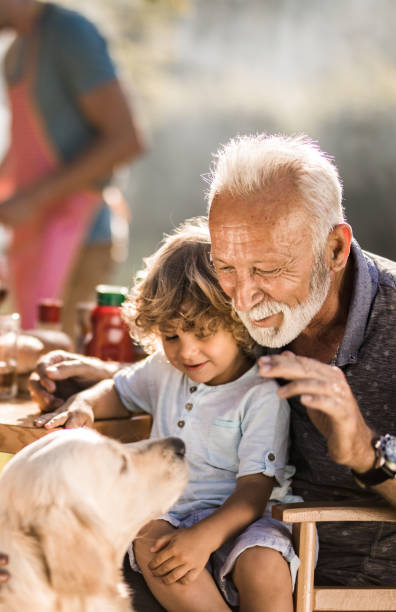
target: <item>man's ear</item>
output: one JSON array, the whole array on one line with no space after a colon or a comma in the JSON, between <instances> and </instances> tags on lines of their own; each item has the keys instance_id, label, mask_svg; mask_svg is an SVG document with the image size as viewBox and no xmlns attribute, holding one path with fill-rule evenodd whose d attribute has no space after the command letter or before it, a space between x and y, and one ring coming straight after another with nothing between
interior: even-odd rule
<instances>
[{"instance_id":1,"label":"man's ear","mask_svg":"<svg viewBox=\"0 0 396 612\"><path fill-rule=\"evenodd\" d=\"M343 269L346 265L349 256L351 243L353 235L351 226L346 223L340 223L335 226L330 233L327 239L326 248L326 260L331 271L337 272Z\"/></svg>"}]
</instances>

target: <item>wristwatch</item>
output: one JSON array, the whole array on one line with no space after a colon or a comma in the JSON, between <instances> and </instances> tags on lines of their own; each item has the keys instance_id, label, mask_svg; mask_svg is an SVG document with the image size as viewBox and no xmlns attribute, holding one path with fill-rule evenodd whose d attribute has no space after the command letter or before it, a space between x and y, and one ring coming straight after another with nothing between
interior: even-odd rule
<instances>
[{"instance_id":1,"label":"wristwatch","mask_svg":"<svg viewBox=\"0 0 396 612\"><path fill-rule=\"evenodd\" d=\"M363 488L368 488L379 484L387 480L396 478L396 436L385 434L387 435L375 437L372 441L372 445L376 453L376 460L373 468L363 473L358 473L351 469L352 475L359 486Z\"/></svg>"}]
</instances>

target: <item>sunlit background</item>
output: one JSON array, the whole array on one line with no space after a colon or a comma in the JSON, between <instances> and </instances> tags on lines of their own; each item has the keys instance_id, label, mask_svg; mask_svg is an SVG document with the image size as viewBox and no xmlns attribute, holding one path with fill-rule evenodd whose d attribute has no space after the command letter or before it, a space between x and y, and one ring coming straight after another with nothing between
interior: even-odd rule
<instances>
[{"instance_id":1,"label":"sunlit background","mask_svg":"<svg viewBox=\"0 0 396 612\"><path fill-rule=\"evenodd\" d=\"M335 157L344 183L347 217L361 246L396 260L396 208L395 204L396 162L396 3L391 0L112 0L62 0L64 5L77 9L91 18L108 38L110 47L149 144L149 153L130 168L123 168L115 179L123 189L133 213L129 258L115 271L114 281L129 284L143 257L153 251L164 234L186 217L205 213L203 174L208 172L213 152L232 135L255 132L307 133L318 141L321 147ZM6 139L7 114L3 103L0 112L2 147Z\"/></svg>"}]
</instances>

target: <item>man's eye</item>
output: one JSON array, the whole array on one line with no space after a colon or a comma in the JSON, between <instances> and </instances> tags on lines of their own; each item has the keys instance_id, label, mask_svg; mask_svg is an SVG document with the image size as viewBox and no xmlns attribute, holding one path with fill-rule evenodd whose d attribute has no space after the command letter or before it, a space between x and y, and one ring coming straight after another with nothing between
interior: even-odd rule
<instances>
[{"instance_id":1,"label":"man's eye","mask_svg":"<svg viewBox=\"0 0 396 612\"><path fill-rule=\"evenodd\" d=\"M280 271L280 269L264 270L258 268L254 268L253 270L254 274L260 275L263 276L273 276L279 273Z\"/></svg>"},{"instance_id":2,"label":"man's eye","mask_svg":"<svg viewBox=\"0 0 396 612\"><path fill-rule=\"evenodd\" d=\"M172 335L174 336L165 336L163 337L166 342L170 342L174 341L178 339L178 336L176 335Z\"/></svg>"}]
</instances>

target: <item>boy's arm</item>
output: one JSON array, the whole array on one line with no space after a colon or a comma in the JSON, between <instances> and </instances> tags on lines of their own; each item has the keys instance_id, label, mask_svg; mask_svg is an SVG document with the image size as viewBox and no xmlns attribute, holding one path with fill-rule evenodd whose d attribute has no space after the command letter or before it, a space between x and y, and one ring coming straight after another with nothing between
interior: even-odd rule
<instances>
[{"instance_id":1,"label":"boy's arm","mask_svg":"<svg viewBox=\"0 0 396 612\"><path fill-rule=\"evenodd\" d=\"M263 513L267 505L274 485L275 479L261 474L253 474L238 478L234 493L210 516L196 524L197 531L201 532L201 536L211 542L212 552L218 548L229 539L237 535L250 524L259 518Z\"/></svg>"},{"instance_id":2,"label":"boy's arm","mask_svg":"<svg viewBox=\"0 0 396 612\"><path fill-rule=\"evenodd\" d=\"M263 514L273 489L274 479L261 474L253 474L238 478L235 491L224 503L208 517L202 520L190 528L178 530L174 533L162 537L157 540L151 550L155 555L149 566L154 576L161 577L164 583L169 584L179 581L185 584L193 581L204 568L211 554L230 538L234 537Z\"/></svg>"},{"instance_id":3,"label":"boy's arm","mask_svg":"<svg viewBox=\"0 0 396 612\"><path fill-rule=\"evenodd\" d=\"M67 428L72 428L86 426L92 426L95 419L120 418L131 416L131 412L124 407L115 389L113 380L103 380L90 388L74 395L58 409L53 412L40 415L35 421L36 426L51 429L55 427L64 426Z\"/></svg>"}]
</instances>

